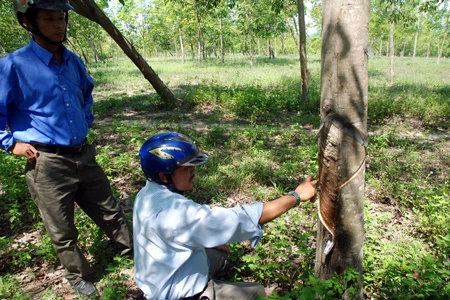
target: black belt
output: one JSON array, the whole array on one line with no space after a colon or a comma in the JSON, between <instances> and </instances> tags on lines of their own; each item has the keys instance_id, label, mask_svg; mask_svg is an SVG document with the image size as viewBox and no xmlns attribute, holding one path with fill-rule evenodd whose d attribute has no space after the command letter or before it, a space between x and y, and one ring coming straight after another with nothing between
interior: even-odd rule
<instances>
[{"instance_id":1,"label":"black belt","mask_svg":"<svg viewBox=\"0 0 450 300\"><path fill-rule=\"evenodd\" d=\"M88 145L86 141L81 144L77 146L72 147L68 146L48 145L44 144L40 144L38 143L33 145L36 149L37 150L42 152L58 154L77 154L82 152L86 149L87 145Z\"/></svg>"}]
</instances>

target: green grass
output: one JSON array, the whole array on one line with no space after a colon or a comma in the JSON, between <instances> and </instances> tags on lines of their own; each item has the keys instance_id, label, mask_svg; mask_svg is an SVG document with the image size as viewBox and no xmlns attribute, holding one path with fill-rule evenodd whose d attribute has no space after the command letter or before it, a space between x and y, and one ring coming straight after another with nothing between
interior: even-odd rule
<instances>
[{"instance_id":1,"label":"green grass","mask_svg":"<svg viewBox=\"0 0 450 300\"><path fill-rule=\"evenodd\" d=\"M257 57L252 69L245 58L229 59L223 66L215 59L206 60L200 68L195 60L183 64L177 59L149 59L149 63L176 95L185 100L184 108L168 108L132 64L126 59L88 66L96 82L94 112L97 117L94 128L90 131L89 140L97 145L97 158L110 179L115 193L130 218L134 197L144 183L137 155L140 146L147 137L162 130L178 131L192 137L202 149L212 156L207 165L198 168L194 192L189 195L197 201L214 205L234 205L254 201L269 201L287 192L303 177L318 173L316 132L319 126L320 68L318 57L309 57L311 74L310 101L304 108L299 101L299 66L297 58L287 56L273 60ZM388 86L388 58L373 58L369 64L369 125L370 137L366 178L364 264L364 292L366 297L376 299L447 299L450 295L450 247L449 188L450 162L449 139L450 94L449 61L444 60L401 58L396 59L396 84ZM344 285L355 282L357 274L352 271L324 282L314 279L315 240L317 219L316 206L308 203L269 224L259 247L253 250L245 243L233 245L228 280L252 280L279 287L272 299L314 299L316 293L326 299L338 298ZM16 282L27 266L56 261L48 239L42 239L39 244L22 245L21 251L11 251L18 242L16 238L25 232L37 230L46 236L35 205L29 198L22 171L24 160L1 152L0 157L0 219L5 236L0 241L1 265L0 297L26 297ZM130 290L129 275L120 272L132 268L129 260L108 259L104 252L104 236L81 211L77 216L80 233L80 244L104 275L98 285L104 299L128 299L134 295ZM50 287L46 292L48 300L55 295ZM447 133L443 138L435 139L435 133Z\"/></svg>"}]
</instances>

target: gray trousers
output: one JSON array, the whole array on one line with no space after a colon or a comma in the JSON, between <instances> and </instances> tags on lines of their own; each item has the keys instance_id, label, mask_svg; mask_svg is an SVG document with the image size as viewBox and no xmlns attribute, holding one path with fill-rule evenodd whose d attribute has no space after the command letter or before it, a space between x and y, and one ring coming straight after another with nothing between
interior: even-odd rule
<instances>
[{"instance_id":1,"label":"gray trousers","mask_svg":"<svg viewBox=\"0 0 450 300\"><path fill-rule=\"evenodd\" d=\"M78 231L74 223L74 202L106 233L109 238L125 251L132 249L132 237L130 227L118 202L114 197L108 180L103 170L97 163L95 159L95 149L93 145L88 145L82 153L72 154L57 154L41 152L35 164L26 163L26 177L29 190L32 198L37 205L49 236L60 261L65 271L65 276L72 284L92 273L91 267L77 245Z\"/></svg>"},{"instance_id":2,"label":"gray trousers","mask_svg":"<svg viewBox=\"0 0 450 300\"><path fill-rule=\"evenodd\" d=\"M200 299L219 300L252 300L257 299L258 296L267 297L263 286L257 283L247 282L225 282L214 279L214 275L221 271L225 267L227 256L224 252L213 249L205 249L210 263L210 279L206 288L200 296Z\"/></svg>"}]
</instances>

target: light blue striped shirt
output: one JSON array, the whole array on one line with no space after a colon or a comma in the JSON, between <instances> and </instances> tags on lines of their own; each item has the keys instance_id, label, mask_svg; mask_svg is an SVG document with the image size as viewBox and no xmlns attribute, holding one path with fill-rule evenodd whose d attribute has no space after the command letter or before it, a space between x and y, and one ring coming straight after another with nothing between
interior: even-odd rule
<instances>
[{"instance_id":1,"label":"light blue striped shirt","mask_svg":"<svg viewBox=\"0 0 450 300\"><path fill-rule=\"evenodd\" d=\"M177 299L194 295L202 291L208 282L208 261L205 249L246 240L252 240L252 246L256 247L263 234L263 226L258 223L262 213L263 205L260 201L251 204L229 208L213 207L199 204L181 195L172 192L166 187L148 180L146 185L138 194L134 205L133 220L135 279L138 286L145 294L147 299Z\"/></svg>"}]
</instances>

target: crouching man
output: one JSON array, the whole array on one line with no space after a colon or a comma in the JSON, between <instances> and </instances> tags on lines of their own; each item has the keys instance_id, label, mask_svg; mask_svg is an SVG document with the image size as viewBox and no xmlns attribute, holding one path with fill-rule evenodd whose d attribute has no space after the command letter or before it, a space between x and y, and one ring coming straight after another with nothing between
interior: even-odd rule
<instances>
[{"instance_id":1,"label":"crouching man","mask_svg":"<svg viewBox=\"0 0 450 300\"><path fill-rule=\"evenodd\" d=\"M147 179L146 185L138 194L135 202L133 220L135 267L135 279L138 286L144 293L147 299L235 299L239 300L254 299L258 296L266 296L264 287L255 283L241 282L235 283L218 281L211 278L223 266L229 248L225 245L251 239L253 248L257 245L263 234L263 224L280 216L303 201L315 201L317 180L307 179L287 195L266 203L257 202L233 208L211 207L199 204L183 196L184 192L192 190L195 168L206 163L209 159L209 155L199 150L191 140L182 134L171 132L163 132L153 136L144 143L140 151L141 167Z\"/></svg>"}]
</instances>

